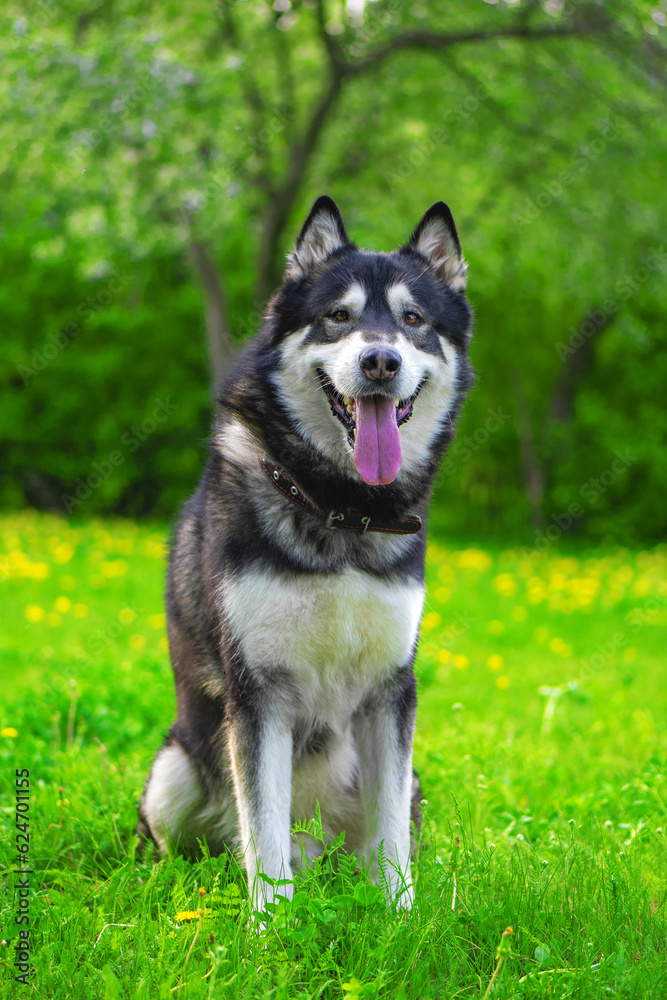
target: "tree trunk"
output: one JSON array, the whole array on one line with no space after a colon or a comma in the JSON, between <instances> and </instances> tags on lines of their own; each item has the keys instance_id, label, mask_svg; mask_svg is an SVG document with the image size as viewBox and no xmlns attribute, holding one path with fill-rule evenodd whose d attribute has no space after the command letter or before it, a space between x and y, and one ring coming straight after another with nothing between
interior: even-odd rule
<instances>
[{"instance_id":1,"label":"tree trunk","mask_svg":"<svg viewBox=\"0 0 667 1000\"><path fill-rule=\"evenodd\" d=\"M594 308L588 311L577 328L584 341L578 344L566 345L569 351L564 359L561 371L555 384L550 403L550 414L553 419L567 423L573 419L576 395L581 382L593 367L597 341L601 334L612 324L614 317ZM590 334L581 333L587 322L594 322L593 318L598 314L603 317Z\"/></svg>"},{"instance_id":2,"label":"tree trunk","mask_svg":"<svg viewBox=\"0 0 667 1000\"><path fill-rule=\"evenodd\" d=\"M235 353L231 340L227 318L226 302L216 266L211 257L205 244L198 240L191 240L188 249L188 257L197 273L204 292L206 315L206 334L209 356L212 372L212 392L220 380L230 369Z\"/></svg>"},{"instance_id":3,"label":"tree trunk","mask_svg":"<svg viewBox=\"0 0 667 1000\"><path fill-rule=\"evenodd\" d=\"M512 379L516 408L518 433L521 450L525 489L531 513L531 521L534 527L540 528L543 520L542 511L542 503L544 492L544 474L535 445L535 438L529 406L521 376L515 368L512 373Z\"/></svg>"}]
</instances>

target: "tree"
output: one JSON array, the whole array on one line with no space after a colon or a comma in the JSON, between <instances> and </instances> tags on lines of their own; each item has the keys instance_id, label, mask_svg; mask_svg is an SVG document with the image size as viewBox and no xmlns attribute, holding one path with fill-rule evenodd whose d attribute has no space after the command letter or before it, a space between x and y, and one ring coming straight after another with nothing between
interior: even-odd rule
<instances>
[{"instance_id":1,"label":"tree","mask_svg":"<svg viewBox=\"0 0 667 1000\"><path fill-rule=\"evenodd\" d=\"M126 374L137 343L134 328L160 327L160 346L145 341L128 386L137 385L133 409L141 405L141 367L152 351L169 365L187 349L189 366L195 363L197 345L180 343L176 315L191 326L198 294L205 297L210 359L218 370L227 365L232 345L257 326L282 260L313 197L327 189L339 199L356 237L376 247L397 245L430 201L443 197L451 203L471 265L471 289L478 316L477 364L483 376L463 422L482 437L489 408L499 397L511 413L487 447L460 452L457 489L489 519L525 518L525 505L513 503L518 491L532 496L535 518L581 480L583 461L576 458L584 397L589 431L613 455L600 373L617 345L616 364L638 392L645 358L619 321L644 329L644 316L662 316L662 270L657 270L625 300L614 288L659 244L665 133L660 90L665 73L661 27L645 4L556 3L411 5L402 0L368 3L356 14L340 6L294 2L196 3L124 7L122 21L113 3L46 9L5 26L5 63L11 106L4 119L3 176L7 193L5 259L10 273L28 274L36 290L27 304L4 297L5 316L14 330L5 377L16 381L16 409L27 426L48 409L47 383L87 364L99 395L102 347L95 361L82 336L75 351L61 351L45 375L25 382L16 373L80 305L91 285L109 283L114 266L133 275L126 289L86 321L98 330L117 323L104 352L105 371ZM583 349L591 364L561 364L560 347L610 295L618 302L612 320ZM42 454L40 470L50 482L71 477L82 457L57 476ZM76 433L74 400L52 435ZM204 398L186 414L200 427L207 417ZM551 420L567 383L567 419ZM27 461L18 441L10 467ZM197 286L188 280L187 265L199 275ZM645 349L653 353L659 330Z\"/></svg>"}]
</instances>

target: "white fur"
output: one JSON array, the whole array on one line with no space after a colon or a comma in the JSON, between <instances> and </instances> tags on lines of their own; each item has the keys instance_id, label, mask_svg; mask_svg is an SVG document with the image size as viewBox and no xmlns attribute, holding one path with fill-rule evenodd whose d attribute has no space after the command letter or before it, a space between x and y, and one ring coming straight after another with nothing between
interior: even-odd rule
<instances>
[{"instance_id":1,"label":"white fur","mask_svg":"<svg viewBox=\"0 0 667 1000\"><path fill-rule=\"evenodd\" d=\"M301 241L287 258L288 264L286 271L287 277L297 277L302 274L308 274L314 267L323 262L337 249L343 245L338 224L328 211L324 210L318 213L312 220Z\"/></svg>"},{"instance_id":2,"label":"white fur","mask_svg":"<svg viewBox=\"0 0 667 1000\"><path fill-rule=\"evenodd\" d=\"M447 420L447 416L451 410L457 387L458 367L458 359L454 347L441 337L441 346L446 360L434 357L431 363L430 371L434 373L433 377L427 375L427 381L423 386L415 402L413 415L410 420L399 428L403 457L402 469L409 472L417 470L429 461L431 454L431 445ZM426 355L410 345L415 354L421 358Z\"/></svg>"},{"instance_id":3,"label":"white fur","mask_svg":"<svg viewBox=\"0 0 667 1000\"><path fill-rule=\"evenodd\" d=\"M198 839L206 837L211 850L219 848L235 839L236 815L231 802L212 797L206 800L200 782L189 757L179 745L172 745L161 750L156 757L146 789L143 805L144 815L163 855L175 847L196 848Z\"/></svg>"},{"instance_id":4,"label":"white fur","mask_svg":"<svg viewBox=\"0 0 667 1000\"><path fill-rule=\"evenodd\" d=\"M282 365L274 380L282 402L298 425L300 433L351 477L359 478L353 459L353 453L347 439L347 431L331 412L327 398L319 383L315 369L322 368L340 393L354 397L361 395L368 390L359 365L359 355L368 345L359 330L337 343L304 345L309 329L288 335L281 348ZM402 366L391 387L396 399L409 399L422 381L426 380L415 403L412 418L399 428L403 459L399 475L418 471L429 458L431 446L449 413L456 391L458 363L455 349L442 338L440 342L446 359L420 350L404 334L399 334L392 346L398 349L402 357ZM402 293L401 285L395 285L394 300L395 304Z\"/></svg>"},{"instance_id":5,"label":"white fur","mask_svg":"<svg viewBox=\"0 0 667 1000\"><path fill-rule=\"evenodd\" d=\"M364 801L368 839L365 846L365 857L376 877L380 866L380 849L386 863L384 873L391 896L400 898L403 906L410 906L413 896L410 872L410 804L412 784L412 754L405 755L400 749L394 719L384 712L366 713L355 720L355 743L364 780Z\"/></svg>"},{"instance_id":6,"label":"white fur","mask_svg":"<svg viewBox=\"0 0 667 1000\"><path fill-rule=\"evenodd\" d=\"M340 306L346 307L355 315L361 315L365 307L367 299L366 293L362 285L355 282L347 290L345 294L340 300Z\"/></svg>"},{"instance_id":7,"label":"white fur","mask_svg":"<svg viewBox=\"0 0 667 1000\"><path fill-rule=\"evenodd\" d=\"M329 725L336 730L343 728L366 694L394 669L407 662L415 642L424 599L424 589L422 584L382 581L356 570L335 574L311 574L295 578L267 569L254 568L225 581L220 587L223 610L234 635L239 638L244 658L250 669L268 672L277 668L286 669L293 677L299 701L293 708L299 715Z\"/></svg>"},{"instance_id":8,"label":"white fur","mask_svg":"<svg viewBox=\"0 0 667 1000\"><path fill-rule=\"evenodd\" d=\"M409 288L404 282L398 282L388 288L386 294L387 303L395 319L398 323L403 312L408 311L413 311L419 314L420 310L415 303Z\"/></svg>"},{"instance_id":9,"label":"white fur","mask_svg":"<svg viewBox=\"0 0 667 1000\"><path fill-rule=\"evenodd\" d=\"M236 418L223 425L221 430L216 435L216 443L225 459L229 460L241 468L252 473L261 471L258 458L262 457L259 444L248 428Z\"/></svg>"},{"instance_id":10,"label":"white fur","mask_svg":"<svg viewBox=\"0 0 667 1000\"><path fill-rule=\"evenodd\" d=\"M254 751L260 754L256 785L250 789L243 768L242 756L235 742L236 730L231 728L229 746L239 819L241 847L244 853L248 882L256 905L261 908L277 894L292 896L292 885L274 888L258 877L260 872L277 879L291 879L290 857L292 844L290 839L292 734L287 718L277 713L263 721L261 739Z\"/></svg>"},{"instance_id":11,"label":"white fur","mask_svg":"<svg viewBox=\"0 0 667 1000\"><path fill-rule=\"evenodd\" d=\"M446 224L440 218L433 218L423 228L415 245L415 249L427 259L433 268L441 274L455 291L464 291L466 286L466 276L467 266L459 252Z\"/></svg>"}]
</instances>

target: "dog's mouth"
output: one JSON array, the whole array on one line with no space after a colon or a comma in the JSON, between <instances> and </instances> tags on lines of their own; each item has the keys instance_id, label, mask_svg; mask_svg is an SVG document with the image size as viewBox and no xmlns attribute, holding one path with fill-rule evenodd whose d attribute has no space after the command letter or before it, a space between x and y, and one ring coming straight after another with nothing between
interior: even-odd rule
<instances>
[{"instance_id":1,"label":"dog's mouth","mask_svg":"<svg viewBox=\"0 0 667 1000\"><path fill-rule=\"evenodd\" d=\"M394 399L380 394L355 398L344 395L337 390L324 370L317 368L317 373L333 414L341 422L348 432L348 440L354 451L354 459L357 470L366 483L373 485L387 484L394 480L400 468L402 457L398 428L411 418L415 401L425 381L420 382L414 394L408 399Z\"/></svg>"}]
</instances>

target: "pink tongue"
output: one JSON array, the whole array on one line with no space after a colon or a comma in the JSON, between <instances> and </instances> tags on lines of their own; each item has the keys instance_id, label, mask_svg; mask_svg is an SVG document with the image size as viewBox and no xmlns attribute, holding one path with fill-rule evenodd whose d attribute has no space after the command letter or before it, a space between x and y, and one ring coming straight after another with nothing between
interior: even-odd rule
<instances>
[{"instance_id":1,"label":"pink tongue","mask_svg":"<svg viewBox=\"0 0 667 1000\"><path fill-rule=\"evenodd\" d=\"M382 397L356 398L355 414L356 432L354 451L354 460L357 470L365 482L372 485L389 484L395 479L401 466L402 456L396 413L395 400Z\"/></svg>"}]
</instances>

